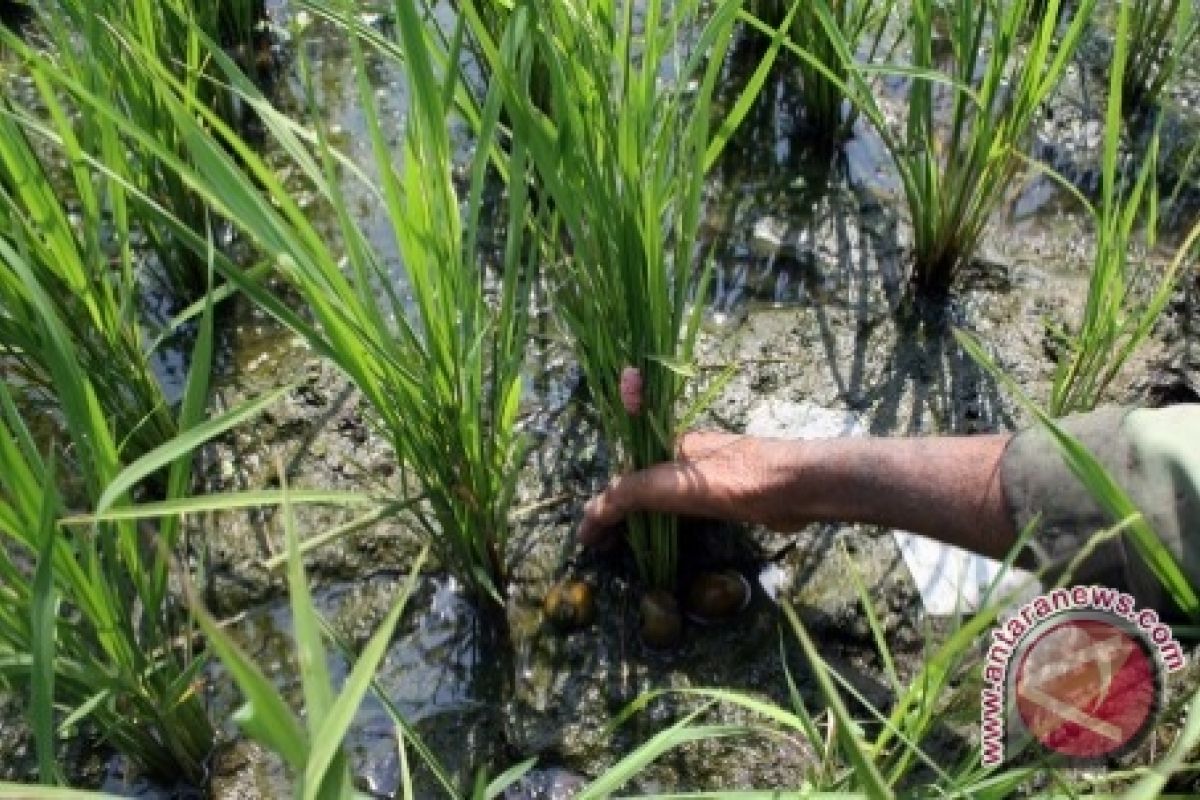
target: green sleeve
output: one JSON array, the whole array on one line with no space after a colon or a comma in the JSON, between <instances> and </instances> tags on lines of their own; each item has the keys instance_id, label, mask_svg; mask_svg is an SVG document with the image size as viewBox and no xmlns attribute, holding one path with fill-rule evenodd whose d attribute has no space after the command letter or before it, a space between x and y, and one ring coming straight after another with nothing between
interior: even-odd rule
<instances>
[{"instance_id":1,"label":"green sleeve","mask_svg":"<svg viewBox=\"0 0 1200 800\"><path fill-rule=\"evenodd\" d=\"M1193 585L1200 586L1200 405L1190 404L1158 409L1107 408L1061 420L1060 425L1095 455L1127 493L1174 556ZM1038 566L1049 566L1051 578L1080 554L1093 533L1114 525L1070 470L1050 436L1039 427L1017 434L1008 446L1000 467L1005 496L1017 530L1022 530L1036 518L1040 521L1032 544ZM1082 561L1073 576L1072 583L1101 583L1128 590L1144 605L1164 606L1167 598L1129 540L1122 537L1104 543Z\"/></svg>"}]
</instances>

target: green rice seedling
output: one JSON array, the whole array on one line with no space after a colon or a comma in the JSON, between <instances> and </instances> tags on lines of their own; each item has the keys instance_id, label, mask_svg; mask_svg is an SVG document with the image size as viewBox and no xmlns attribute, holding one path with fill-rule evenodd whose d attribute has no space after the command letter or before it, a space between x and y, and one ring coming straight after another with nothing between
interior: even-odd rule
<instances>
[{"instance_id":1,"label":"green rice seedling","mask_svg":"<svg viewBox=\"0 0 1200 800\"><path fill-rule=\"evenodd\" d=\"M1168 267L1157 269L1129 252L1138 223L1144 224L1147 252L1153 251L1158 223L1156 177L1158 142L1156 130L1133 185L1121 191L1118 159L1125 73L1132 37L1127 34L1137 3L1120 3L1115 55L1111 72L1102 166L1101 198L1099 208L1093 208L1082 195L1078 198L1091 212L1097 223L1096 251L1085 308L1077 331L1064 338L1068 349L1057 370L1047 410L1052 417L1093 409L1137 347L1146 340L1175 288L1177 276L1185 271L1200 236L1200 224L1191 230Z\"/></svg>"},{"instance_id":2,"label":"green rice seedling","mask_svg":"<svg viewBox=\"0 0 1200 800\"><path fill-rule=\"evenodd\" d=\"M43 294L67 329L71 347L95 387L106 417L120 434L117 444L124 458L135 457L175 435L175 421L155 376L142 338L135 259L129 243L131 230L125 190L115 182L100 179L80 162L84 148L52 90L40 82L48 120L44 122L5 99L0 99L0 240L6 245L0 263L0 353L8 380L17 380L53 408L58 389L54 369L59 343L37 335L42 312L34 301L33 291ZM43 139L56 139L42 151L62 156L79 165L61 174L52 173L32 143L29 131L35 128Z\"/></svg>"},{"instance_id":3,"label":"green rice seedling","mask_svg":"<svg viewBox=\"0 0 1200 800\"><path fill-rule=\"evenodd\" d=\"M554 139L529 137L541 184L554 204L572 250L553 279L555 306L569 332L607 437L621 448L621 470L643 468L671 458L677 406L692 356L700 312L694 269L697 224L708 137L708 105L715 82L715 70L710 70L688 109L680 87L702 66L698 60L686 65L678 81L661 87L657 77L687 25L697 18L697 3L679 3L668 16L658 2L647 3L642 23L645 39L637 42L632 1L603 4L565 2L535 4L538 49L551 70L553 118L537 121L555 125ZM640 576L650 587L672 589L675 583L677 522L672 516L639 514L629 520L629 539ZM622 404L619 381L625 367L639 369L643 381L641 413L631 415ZM732 15L718 9L706 34L714 42L710 64L719 64L732 27ZM516 114L515 135L520 140L531 129L536 109L529 107ZM640 44L641 59L631 56Z\"/></svg>"},{"instance_id":4,"label":"green rice seedling","mask_svg":"<svg viewBox=\"0 0 1200 800\"><path fill-rule=\"evenodd\" d=\"M295 778L295 797L316 800L348 800L361 796L353 787L349 762L342 745L359 706L369 691L381 700L395 724L401 771L400 798L415 799L407 752L411 747L436 777L447 796L453 800L464 797L438 761L375 683L375 677L412 593L429 549L418 555L388 614L360 653L339 691L332 682L328 664L329 653L322 634L333 636L316 611L303 565L285 478L281 468L282 506L287 552L287 578L299 670L304 696L304 715L297 716L262 671L206 611L192 593L188 599L209 644L244 694L247 702L233 716L245 733L280 755ZM527 760L489 782L481 775L467 798L489 800L500 796L534 764Z\"/></svg>"},{"instance_id":5,"label":"green rice seedling","mask_svg":"<svg viewBox=\"0 0 1200 800\"><path fill-rule=\"evenodd\" d=\"M1114 38L1114 47L1125 47L1128 51L1128 60L1122 81L1122 110L1127 116L1152 109L1157 104L1166 85L1178 71L1182 64L1196 63L1187 61L1189 54L1194 58L1195 48L1200 42L1200 18L1193 0L1149 0L1145 2L1133 3L1127 29L1119 25Z\"/></svg>"},{"instance_id":6,"label":"green rice seedling","mask_svg":"<svg viewBox=\"0 0 1200 800\"><path fill-rule=\"evenodd\" d=\"M855 61L854 44L846 38L825 2L818 0L812 5L831 43L847 66L844 92L875 127L892 156L902 186L913 231L913 280L918 290L931 295L947 292L962 267L972 258L990 217L1026 163L1021 151L1043 103L1054 92L1087 27L1097 0L1086 0L1074 6L1068 22L1060 27L1060 2L1050 0L1041 16L1031 16L1032 0L1003 3L962 0L915 0L910 4L911 66L871 65ZM873 78L881 73L907 77L907 118L897 130L873 92ZM943 13L948 17L948 64L943 68L934 45L934 16ZM797 47L794 52L836 84L840 79L809 54Z\"/></svg>"},{"instance_id":7,"label":"green rice seedling","mask_svg":"<svg viewBox=\"0 0 1200 800\"><path fill-rule=\"evenodd\" d=\"M671 457L684 385L693 372L692 361L708 271L696 270L701 197L705 174L760 89L785 33L774 30L770 49L731 112L716 131L710 128L711 101L740 7L738 2L720 2L705 17L698 2L636 4L632 2L538 2L519 3L517 24L529 26L538 64L544 65L550 81L550 115L524 91L524 85L492 68L506 80L505 107L512 123L513 141L527 143L541 193L555 211L563 247L550 278L555 309L572 341L606 437L618 446L621 471L645 467ZM673 588L676 568L676 519L662 515L637 515L629 520L629 538L641 579L654 588ZM621 399L620 378L629 367L640 372L642 403L636 413L628 412ZM695 47L685 55L678 47L685 34L695 35Z\"/></svg>"},{"instance_id":8,"label":"green rice seedling","mask_svg":"<svg viewBox=\"0 0 1200 800\"><path fill-rule=\"evenodd\" d=\"M60 432L47 442L33 437L6 380L0 386L0 577L0 676L11 685L29 688L29 717L37 743L42 782L55 782L54 740L81 719L93 719L111 743L147 771L163 777L200 780L214 735L193 684L199 664L186 649L173 644L182 622L169 597L166 568L154 541L173 548L179 531L175 524L144 530L132 522L104 524L72 536L58 524L70 507L127 501L128 493L110 487L123 467L118 436L99 397L102 387L93 381L87 363L81 359L61 311L21 252L0 238L0 257L26 289L28 336L41 343L54 388ZM211 320L208 316L198 343L179 422L182 429L192 429L203 411L211 352ZM169 495L183 492L190 479L190 450L177 450L156 465L169 468L165 483Z\"/></svg>"},{"instance_id":9,"label":"green rice seedling","mask_svg":"<svg viewBox=\"0 0 1200 800\"><path fill-rule=\"evenodd\" d=\"M856 116L853 105L849 104L839 85L845 83L847 66L839 58L836 48L826 33L813 3L802 3L791 27L792 41L819 59L839 79L835 82L805 61L801 61L801 69L807 130L835 144L844 138L852 127ZM893 11L894 1L878 3L867 0L831 0L828 5L830 16L848 41L858 47L865 37L869 37L869 43L862 58L868 63L875 61Z\"/></svg>"},{"instance_id":10,"label":"green rice seedling","mask_svg":"<svg viewBox=\"0 0 1200 800\"><path fill-rule=\"evenodd\" d=\"M857 117L857 107L848 102L844 89L851 66L844 62L817 14L817 3L799 3L789 28L791 44L809 53L813 61L801 59L799 68L802 80L805 140L826 146L837 145L848 135ZM865 0L828 0L829 16L854 52L866 41L862 58L867 63L873 63L878 56L895 6L894 0L876 3ZM758 0L750 4L753 15L773 25L786 18L789 5L779 0Z\"/></svg>"},{"instance_id":11,"label":"green rice seedling","mask_svg":"<svg viewBox=\"0 0 1200 800\"><path fill-rule=\"evenodd\" d=\"M187 145L186 162L132 121L122 119L78 81L65 84L82 104L117 121L139 145L152 148L219 214L232 222L276 265L279 274L304 299L312 324L248 276L232 270L225 277L345 370L373 408L421 501L414 515L444 565L481 593L501 602L507 574L508 513L526 446L517 425L525 335L536 254L526 236L525 150L518 144L502 158L512 180L505 210L510 225L498 265L486 264L478 246L490 149L481 146L469 167L470 184L462 204L454 186L447 122L457 78L457 59L447 60L449 71L440 75L415 2L398 3L400 44L409 73L412 96L401 171L396 171L376 105L357 26L346 26L362 107L373 149L377 184L336 152L320 122L311 135L273 108L227 55L214 53L218 63L283 151L330 206L339 225L340 241L327 242L270 166L212 110L197 103L180 81L131 42L128 56L156 74L159 91ZM344 185L356 180L387 210L403 265L410 301L350 215ZM495 93L486 108L480 137L487 141L495 128L501 102Z\"/></svg>"},{"instance_id":12,"label":"green rice seedling","mask_svg":"<svg viewBox=\"0 0 1200 800\"><path fill-rule=\"evenodd\" d=\"M167 570L159 548L171 552L181 532L174 517L150 526L128 518L68 531L58 524L72 509L121 507L133 489L175 501L190 487L190 451L205 439L248 417L246 410L202 424L212 355L212 294L196 315L200 324L182 399L174 412L165 402L148 363L139 328L125 207L131 187L104 160L104 151L85 151L59 100L52 63L32 57L32 73L49 123L5 101L0 108L0 331L4 380L0 396L0 564L4 598L0 611L0 675L10 685L27 687L43 780L54 780L53 739L82 719L94 720L108 741L147 771L170 779L201 780L213 733L192 682L200 664L188 650L184 617L169 595ZM30 139L35 136L66 158L72 198L62 201ZM220 262L209 238L209 259Z\"/></svg>"},{"instance_id":13,"label":"green rice seedling","mask_svg":"<svg viewBox=\"0 0 1200 800\"><path fill-rule=\"evenodd\" d=\"M148 54L176 74L195 98L231 120L236 116L232 95L216 79L208 46L197 33L205 32L243 53L252 47L252 28L262 14L261 0L225 0L213 3L195 3L190 0L124 2L120 0L56 0L38 5L38 28L47 35L54 64L145 128L156 131L158 141L181 154L182 140L170 117L159 104L148 72L125 57L124 40L136 41ZM71 115L76 136L89 153L104 153L105 162L131 184L193 230L204 230L206 208L198 197L187 190L178 177L145 151L115 133L113 125L102 116ZM205 261L160 223L158 212L133 201L114 210L129 217L133 232L147 239L152 260L140 252L140 272L153 272L179 300L190 301L205 292Z\"/></svg>"}]
</instances>

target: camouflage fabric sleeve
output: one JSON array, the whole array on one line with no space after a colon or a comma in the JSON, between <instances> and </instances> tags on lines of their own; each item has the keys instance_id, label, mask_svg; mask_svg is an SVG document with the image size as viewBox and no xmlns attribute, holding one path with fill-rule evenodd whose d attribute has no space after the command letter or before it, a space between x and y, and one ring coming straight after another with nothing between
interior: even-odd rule
<instances>
[{"instance_id":1,"label":"camouflage fabric sleeve","mask_svg":"<svg viewBox=\"0 0 1200 800\"><path fill-rule=\"evenodd\" d=\"M1157 409L1108 408L1064 419L1061 426L1092 452L1126 491L1176 558L1193 585L1200 585L1200 403ZM1109 528L1115 522L1104 513L1064 462L1055 443L1043 429L1032 428L1015 436L1007 448L1001 466L1004 493L1018 531L1041 514L1033 546L1039 566L1050 565L1052 581L1083 549L1095 532ZM1126 536L1100 544L1078 567L1071 582L1108 584L1131 591L1141 603L1165 610L1166 600L1160 587Z\"/></svg>"}]
</instances>

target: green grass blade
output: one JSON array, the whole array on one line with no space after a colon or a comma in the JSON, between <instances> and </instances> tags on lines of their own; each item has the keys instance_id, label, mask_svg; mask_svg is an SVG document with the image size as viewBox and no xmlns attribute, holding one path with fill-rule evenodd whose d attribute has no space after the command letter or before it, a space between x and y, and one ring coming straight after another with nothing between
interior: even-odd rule
<instances>
[{"instance_id":1,"label":"green grass blade","mask_svg":"<svg viewBox=\"0 0 1200 800\"><path fill-rule=\"evenodd\" d=\"M843 541L839 545L847 569L847 573L858 596L869 626L878 653L883 663L885 675L891 688L897 697L902 696L903 688L898 676L890 649L887 643L885 634L874 608L873 602L860 574Z\"/></svg>"},{"instance_id":2,"label":"green grass blade","mask_svg":"<svg viewBox=\"0 0 1200 800\"><path fill-rule=\"evenodd\" d=\"M395 502L383 505L348 522L302 540L299 547L301 554L306 554L352 533L365 528L384 519L392 518L411 508L423 498L415 498L411 500ZM263 564L267 569L276 570L287 562L287 553L263 560Z\"/></svg>"},{"instance_id":3,"label":"green grass blade","mask_svg":"<svg viewBox=\"0 0 1200 800\"><path fill-rule=\"evenodd\" d=\"M392 636L415 586L428 551L426 547L416 559L392 609L359 656L340 693L314 733L314 743L305 772L305 793L308 798L316 798L315 791L309 791L324 781L326 773L341 750L342 743L356 712L367 692L391 641ZM298 562L299 556L294 539L290 542L291 551Z\"/></svg>"},{"instance_id":4,"label":"green grass blade","mask_svg":"<svg viewBox=\"0 0 1200 800\"><path fill-rule=\"evenodd\" d=\"M873 798L891 798L894 793L879 771L866 744L857 731L857 726L847 710L822 658L791 605L785 603L782 608L788 621L813 669L814 674L836 722L836 732L844 754L853 767L856 778L865 787L867 794Z\"/></svg>"},{"instance_id":5,"label":"green grass blade","mask_svg":"<svg viewBox=\"0 0 1200 800\"><path fill-rule=\"evenodd\" d=\"M141 457L120 472L110 483L96 503L96 513L101 514L108 510L115 502L144 478L176 460L187 456L197 447L259 414L294 388L285 386L244 402L227 412L196 426Z\"/></svg>"},{"instance_id":6,"label":"green grass blade","mask_svg":"<svg viewBox=\"0 0 1200 800\"><path fill-rule=\"evenodd\" d=\"M371 681L371 692L384 708L403 738L417 753L426 767L438 782L440 788L450 800L460 800L461 795L454 781L438 758L423 741L417 732L401 713L395 702L374 676ZM336 645L348 661L353 659L355 655L353 649L332 630L328 623L323 623L324 631L327 638ZM402 742L397 742L399 746L407 759L407 751ZM407 798L412 795L403 795Z\"/></svg>"},{"instance_id":7,"label":"green grass blade","mask_svg":"<svg viewBox=\"0 0 1200 800\"><path fill-rule=\"evenodd\" d=\"M263 489L178 498L117 508L97 514L83 514L62 518L61 524L71 526L125 520L135 520L185 516L193 514L281 505L285 500L293 504L325 505L339 507L378 506L383 503L382 498L357 492L316 489L292 489L285 494L282 490ZM387 504L390 511L396 511L395 504Z\"/></svg>"},{"instance_id":8,"label":"green grass blade","mask_svg":"<svg viewBox=\"0 0 1200 800\"><path fill-rule=\"evenodd\" d=\"M733 105L712 136L705 152L702 172L708 172L716 162L760 95L774 65L792 22L805 0L794 0L788 13L772 35L770 44ZM740 4L726 4L719 5L719 14L736 15L740 10ZM702 92L701 97L707 97L710 92Z\"/></svg>"},{"instance_id":9,"label":"green grass blade","mask_svg":"<svg viewBox=\"0 0 1200 800\"><path fill-rule=\"evenodd\" d=\"M626 756L602 775L582 789L576 800L596 800L609 797L624 785L650 763L665 753L688 742L709 740L751 733L754 729L736 725L692 725L693 721L704 709L686 717L658 734Z\"/></svg>"},{"instance_id":10,"label":"green grass blade","mask_svg":"<svg viewBox=\"0 0 1200 800\"><path fill-rule=\"evenodd\" d=\"M39 536L42 543L34 572L31 612L32 660L30 711L35 740L40 782L44 784L57 784L61 779L55 753L54 698L56 643L56 624L59 599L54 582L53 556L56 536L55 517L58 511L58 498L53 489L55 474L54 462L50 461L47 473L49 480L43 497Z\"/></svg>"},{"instance_id":11,"label":"green grass blade","mask_svg":"<svg viewBox=\"0 0 1200 800\"><path fill-rule=\"evenodd\" d=\"M296 643L298 669L304 690L306 722L314 749L321 745L315 734L323 725L333 701L333 688L314 603L299 551L299 541L291 508L287 500L287 476L280 463L277 467L282 491L285 495L282 509L287 556L287 579L292 617L293 635ZM323 771L318 781L304 781L303 793L306 798L315 797L325 778ZM339 738L335 743L339 748L341 743Z\"/></svg>"},{"instance_id":12,"label":"green grass blade","mask_svg":"<svg viewBox=\"0 0 1200 800\"><path fill-rule=\"evenodd\" d=\"M186 587L189 606L210 647L219 658L246 698L246 703L233 717L248 735L271 748L294 770L303 772L308 752L308 740L303 727L267 677L261 672L254 660L244 653L200 603L189 583Z\"/></svg>"},{"instance_id":13,"label":"green grass blade","mask_svg":"<svg viewBox=\"0 0 1200 800\"><path fill-rule=\"evenodd\" d=\"M518 781L536 765L538 759L534 757L521 762L506 770L491 781L484 787L479 800L493 800L502 796L508 788Z\"/></svg>"}]
</instances>

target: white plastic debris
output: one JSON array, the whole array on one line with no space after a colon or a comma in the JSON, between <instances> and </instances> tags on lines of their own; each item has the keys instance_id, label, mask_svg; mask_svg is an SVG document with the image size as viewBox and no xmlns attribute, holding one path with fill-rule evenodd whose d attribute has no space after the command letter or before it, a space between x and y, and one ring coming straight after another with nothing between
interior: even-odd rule
<instances>
[{"instance_id":1,"label":"white plastic debris","mask_svg":"<svg viewBox=\"0 0 1200 800\"><path fill-rule=\"evenodd\" d=\"M1003 566L1000 562L911 533L895 530L893 536L920 594L926 612L936 617L975 610ZM859 418L851 412L824 408L813 404L772 400L761 403L750 412L746 433L757 436L794 439L815 439L866 435L866 429ZM1028 571L1012 569L1002 580L993 595L996 600L1025 587L1022 596L1032 596L1040 589Z\"/></svg>"}]
</instances>

